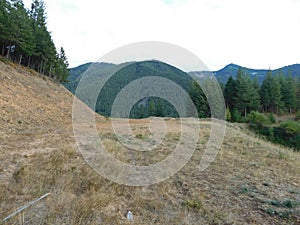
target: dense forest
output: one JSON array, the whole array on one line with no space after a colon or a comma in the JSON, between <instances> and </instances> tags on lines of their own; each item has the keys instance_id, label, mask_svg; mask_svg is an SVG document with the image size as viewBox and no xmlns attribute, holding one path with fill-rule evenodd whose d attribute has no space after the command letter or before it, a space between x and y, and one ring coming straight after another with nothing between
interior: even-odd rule
<instances>
[{"instance_id":1,"label":"dense forest","mask_svg":"<svg viewBox=\"0 0 300 225\"><path fill-rule=\"evenodd\" d=\"M251 77L244 68L239 68L236 74L232 74L226 82L220 84L226 104L227 112L227 120L233 122L244 122L250 112L255 111L267 114L269 113L280 115L296 113L300 108L300 82L299 78L279 71L275 73L270 70L267 72L264 79L260 81L256 78ZM206 87L205 93L210 91L215 92L217 88L213 87L213 83L209 84L210 80L208 75L204 77L196 73L190 73L191 76L201 77L202 88L184 72L161 61L151 61L137 62L125 67L112 76L107 82L99 96L96 106L96 111L101 114L106 116L110 116L110 109L115 97L121 89L134 80L147 76L160 76L172 80L188 92L197 108L199 118L211 117L210 108L207 99L202 89ZM142 118L150 116L169 116L174 117L178 116L174 108L169 105L162 99L151 97L146 99L142 99L134 105L131 114L131 118ZM78 83L89 67L96 73L94 74L88 71L91 77L90 84L87 89L91 88L93 84L105 74L113 70L118 65L103 63L90 64L90 63L71 69L70 82L64 85L75 94Z\"/></svg>"},{"instance_id":2,"label":"dense forest","mask_svg":"<svg viewBox=\"0 0 300 225\"><path fill-rule=\"evenodd\" d=\"M244 71L240 69L235 80L231 76L223 87L224 87L224 95L227 108L226 113L227 120L233 122L244 122L249 123L251 128L258 133L264 135L268 140L285 145L300 150L300 83L299 79L287 74L280 73L274 74L270 71L267 73L261 85L260 86L258 80L251 80L249 76ZM297 114L294 120L289 119L282 122L276 121L275 116L287 116L293 114Z\"/></svg>"},{"instance_id":3,"label":"dense forest","mask_svg":"<svg viewBox=\"0 0 300 225\"><path fill-rule=\"evenodd\" d=\"M0 0L0 54L10 60L21 65L28 67L35 70L40 73L56 79L60 81L66 82L69 74L67 57L63 48L60 48L59 53L56 49L50 33L47 29L47 23L46 10L44 2L40 0L33 0L30 9L26 9L22 0Z\"/></svg>"},{"instance_id":4,"label":"dense forest","mask_svg":"<svg viewBox=\"0 0 300 225\"><path fill-rule=\"evenodd\" d=\"M300 83L299 79L282 73L274 74L270 71L268 72L261 85L257 80L251 80L249 76L240 68L236 80L230 77L224 87L224 96L228 110L227 111L229 119L234 122L240 122L244 120L251 111L259 111L263 113L270 113L279 115L296 113L295 112L300 109Z\"/></svg>"}]
</instances>

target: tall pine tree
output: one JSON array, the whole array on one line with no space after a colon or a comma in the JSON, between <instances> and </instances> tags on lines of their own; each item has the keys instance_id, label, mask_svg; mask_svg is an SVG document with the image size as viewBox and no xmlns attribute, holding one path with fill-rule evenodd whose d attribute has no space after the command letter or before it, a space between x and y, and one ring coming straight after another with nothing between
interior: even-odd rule
<instances>
[{"instance_id":1,"label":"tall pine tree","mask_svg":"<svg viewBox=\"0 0 300 225\"><path fill-rule=\"evenodd\" d=\"M240 68L238 72L236 84L237 90L235 99L235 103L236 107L242 115L243 114L245 118L249 112L253 110L257 110L260 102L260 98L251 81L248 75L247 76L241 68Z\"/></svg>"},{"instance_id":2,"label":"tall pine tree","mask_svg":"<svg viewBox=\"0 0 300 225\"><path fill-rule=\"evenodd\" d=\"M272 76L272 72L270 71L269 70L263 82L260 90L260 94L264 111L267 112L277 113L279 112L279 108L281 104L281 91L280 86L279 79Z\"/></svg>"},{"instance_id":3,"label":"tall pine tree","mask_svg":"<svg viewBox=\"0 0 300 225\"><path fill-rule=\"evenodd\" d=\"M226 83L224 92L225 102L226 100L226 105L230 110L231 114L232 113L235 106L236 95L237 91L236 81L234 80L232 76L230 76Z\"/></svg>"}]
</instances>

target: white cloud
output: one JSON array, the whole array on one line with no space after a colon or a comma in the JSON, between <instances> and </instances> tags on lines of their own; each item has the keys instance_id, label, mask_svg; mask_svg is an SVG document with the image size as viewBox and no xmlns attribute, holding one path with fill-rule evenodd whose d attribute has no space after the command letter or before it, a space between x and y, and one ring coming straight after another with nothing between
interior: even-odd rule
<instances>
[{"instance_id":1,"label":"white cloud","mask_svg":"<svg viewBox=\"0 0 300 225\"><path fill-rule=\"evenodd\" d=\"M48 13L48 26L57 47L64 46L72 67L90 61L94 61L110 51L120 46L134 42L153 40L173 43L183 47L194 53L201 59L213 70L219 69L229 63L235 63L245 66L256 68L277 68L289 64L300 63L299 57L300 47L298 43L300 39L300 2L293 0L230 0L226 1L220 0L126 0L84 0L45 0ZM32 1L26 0L25 3Z\"/></svg>"}]
</instances>

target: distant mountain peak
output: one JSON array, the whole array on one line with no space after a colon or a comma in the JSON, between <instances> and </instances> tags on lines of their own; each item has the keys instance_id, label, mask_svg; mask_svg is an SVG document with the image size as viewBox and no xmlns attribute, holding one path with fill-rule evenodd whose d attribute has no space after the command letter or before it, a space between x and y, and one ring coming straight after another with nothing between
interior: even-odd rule
<instances>
[{"instance_id":1,"label":"distant mountain peak","mask_svg":"<svg viewBox=\"0 0 300 225\"><path fill-rule=\"evenodd\" d=\"M258 79L260 83L261 83L266 75L266 73L271 69L254 69L245 67L232 63L230 63L223 68L217 71L212 71L212 72L218 80L222 83L226 83L229 77L232 76L233 78L237 78L236 77L240 68L244 70L246 74L248 74L249 75L251 79ZM292 64L278 69L272 70L271 71L273 75L281 73L282 74L286 76L288 75L292 75L294 77L299 77L300 79L300 64ZM192 75L204 76L207 74L202 71L195 71L188 73Z\"/></svg>"}]
</instances>

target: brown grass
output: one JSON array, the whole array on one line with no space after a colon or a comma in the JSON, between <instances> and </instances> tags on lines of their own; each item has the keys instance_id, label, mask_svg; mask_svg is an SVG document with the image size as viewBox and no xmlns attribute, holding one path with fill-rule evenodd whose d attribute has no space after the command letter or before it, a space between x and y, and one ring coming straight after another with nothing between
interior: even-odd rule
<instances>
[{"instance_id":1,"label":"brown grass","mask_svg":"<svg viewBox=\"0 0 300 225\"><path fill-rule=\"evenodd\" d=\"M13 68L0 62L0 108L1 112L0 125L0 220L14 211L19 207L49 192L50 196L7 222L7 224L21 224L24 218L24 224L129 224L125 217L127 210L131 210L134 215L134 224L300 224L300 154L258 139L255 135L241 127L229 124L221 150L216 159L206 171L200 172L197 168L203 155L210 132L211 125L208 120L201 121L200 139L196 150L191 160L182 170L166 181L146 187L132 187L116 184L102 177L87 165L76 146L72 131L71 116L72 96L58 85L25 72L20 74ZM133 158L140 165L146 165L160 161L171 153L179 140L180 134L179 120L165 119L168 131L163 143L151 152L130 153L117 139L111 126L111 121L97 116L97 126L99 135L110 153L122 161L130 163ZM147 139L149 120L133 120L129 122L136 135L141 134L144 141L152 141Z\"/></svg>"}]
</instances>

